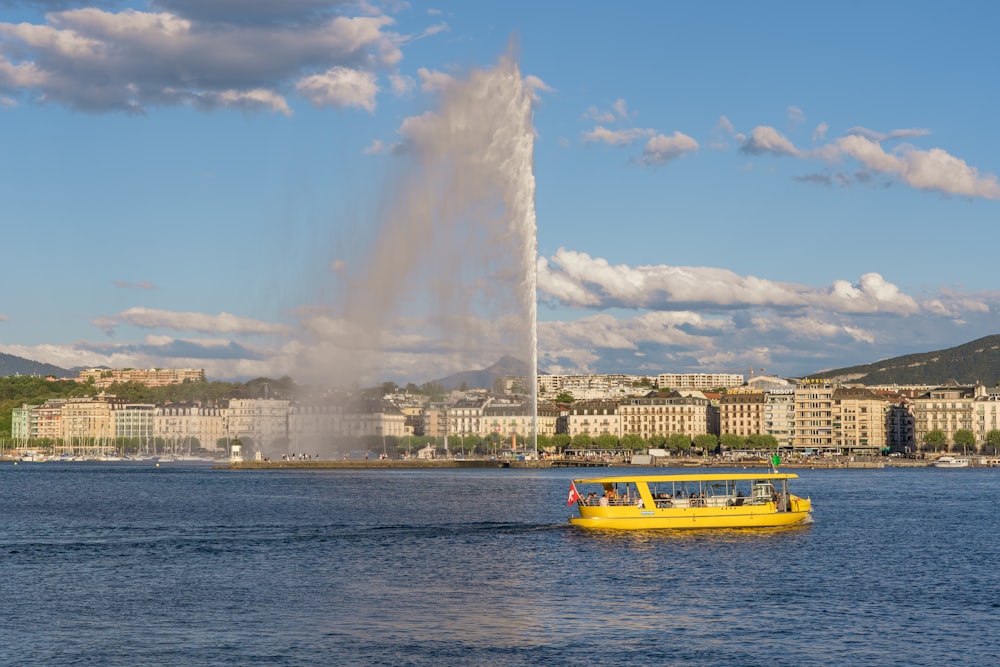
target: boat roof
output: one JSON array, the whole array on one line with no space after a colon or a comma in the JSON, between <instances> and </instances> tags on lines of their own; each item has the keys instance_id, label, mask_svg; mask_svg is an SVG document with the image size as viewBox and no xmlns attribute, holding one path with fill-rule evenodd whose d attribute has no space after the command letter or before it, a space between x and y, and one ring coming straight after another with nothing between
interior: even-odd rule
<instances>
[{"instance_id":1,"label":"boat roof","mask_svg":"<svg viewBox=\"0 0 1000 667\"><path fill-rule=\"evenodd\" d=\"M576 483L619 483L652 482L656 483L675 482L744 480L787 479L799 478L796 473L773 473L763 472L761 473L720 473L698 474L652 475L636 475L579 479L572 480Z\"/></svg>"}]
</instances>

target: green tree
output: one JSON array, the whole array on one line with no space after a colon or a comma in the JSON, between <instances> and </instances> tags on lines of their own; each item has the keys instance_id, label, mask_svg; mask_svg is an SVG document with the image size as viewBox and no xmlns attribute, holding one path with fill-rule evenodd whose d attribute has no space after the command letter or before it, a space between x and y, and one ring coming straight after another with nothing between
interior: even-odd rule
<instances>
[{"instance_id":1,"label":"green tree","mask_svg":"<svg viewBox=\"0 0 1000 667\"><path fill-rule=\"evenodd\" d=\"M719 442L717 437L712 434L700 434L694 437L694 445L706 452L714 453L718 448Z\"/></svg>"},{"instance_id":2,"label":"green tree","mask_svg":"<svg viewBox=\"0 0 1000 667\"><path fill-rule=\"evenodd\" d=\"M649 446L646 440L639 435L634 433L624 434L621 440L621 444L623 448L635 451L645 449Z\"/></svg>"},{"instance_id":3,"label":"green tree","mask_svg":"<svg viewBox=\"0 0 1000 667\"><path fill-rule=\"evenodd\" d=\"M674 433L669 436L666 443L668 448L676 452L681 452L690 450L692 445L691 437L682 433Z\"/></svg>"},{"instance_id":4,"label":"green tree","mask_svg":"<svg viewBox=\"0 0 1000 667\"><path fill-rule=\"evenodd\" d=\"M747 444L750 448L767 451L775 451L778 447L778 441L773 435L767 434L752 434L746 437Z\"/></svg>"},{"instance_id":5,"label":"green tree","mask_svg":"<svg viewBox=\"0 0 1000 667\"><path fill-rule=\"evenodd\" d=\"M565 433L559 433L552 436L552 444L559 450L564 450L571 442L570 436Z\"/></svg>"},{"instance_id":6,"label":"green tree","mask_svg":"<svg viewBox=\"0 0 1000 667\"><path fill-rule=\"evenodd\" d=\"M939 429L934 429L925 433L923 440L923 448L927 451L939 451L943 449L946 444L946 438L944 433Z\"/></svg>"},{"instance_id":7,"label":"green tree","mask_svg":"<svg viewBox=\"0 0 1000 667\"><path fill-rule=\"evenodd\" d=\"M738 434L726 433L721 435L720 441L722 446L730 450L742 450L746 448L746 439Z\"/></svg>"},{"instance_id":8,"label":"green tree","mask_svg":"<svg viewBox=\"0 0 1000 667\"><path fill-rule=\"evenodd\" d=\"M588 449L592 447L593 443L593 439L589 434L581 433L572 437L572 444L575 449Z\"/></svg>"},{"instance_id":9,"label":"green tree","mask_svg":"<svg viewBox=\"0 0 1000 667\"><path fill-rule=\"evenodd\" d=\"M553 400L557 403L573 403L575 400L572 394L564 391L559 393Z\"/></svg>"},{"instance_id":10,"label":"green tree","mask_svg":"<svg viewBox=\"0 0 1000 667\"><path fill-rule=\"evenodd\" d=\"M1000 430L991 430L986 435L986 440L984 448L984 453L995 455L1000 451Z\"/></svg>"},{"instance_id":11,"label":"green tree","mask_svg":"<svg viewBox=\"0 0 1000 667\"><path fill-rule=\"evenodd\" d=\"M600 434L594 441L596 446L602 449L617 449L619 446L619 439L613 435L605 433L606 434Z\"/></svg>"},{"instance_id":12,"label":"green tree","mask_svg":"<svg viewBox=\"0 0 1000 667\"><path fill-rule=\"evenodd\" d=\"M553 446L552 437L546 434L540 433L536 435L536 441L539 451L545 451L549 449Z\"/></svg>"},{"instance_id":13,"label":"green tree","mask_svg":"<svg viewBox=\"0 0 1000 667\"><path fill-rule=\"evenodd\" d=\"M953 435L953 450L958 451L959 449L964 453L968 451L975 452L976 448L975 437L974 433L970 430L966 429L958 429Z\"/></svg>"},{"instance_id":14,"label":"green tree","mask_svg":"<svg viewBox=\"0 0 1000 667\"><path fill-rule=\"evenodd\" d=\"M649 446L652 448L664 448L667 442L667 439L665 435L660 433L651 434L648 440Z\"/></svg>"}]
</instances>

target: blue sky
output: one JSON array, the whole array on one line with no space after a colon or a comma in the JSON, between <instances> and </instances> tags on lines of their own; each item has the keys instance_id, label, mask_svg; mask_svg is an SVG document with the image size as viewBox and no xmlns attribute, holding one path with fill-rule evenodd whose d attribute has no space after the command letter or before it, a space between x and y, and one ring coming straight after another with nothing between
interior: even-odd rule
<instances>
[{"instance_id":1,"label":"blue sky","mask_svg":"<svg viewBox=\"0 0 1000 667\"><path fill-rule=\"evenodd\" d=\"M343 265L380 243L390 185L413 167L394 150L415 120L438 106L442 90L495 67L510 52L531 96L538 262L538 356L541 369L558 373L736 372L753 368L788 376L945 348L997 333L1000 290L994 272L1000 208L1000 151L993 70L1000 59L995 2L848 2L831 5L796 2L336 2L321 0L0 1L0 193L4 235L0 351L62 366L203 367L212 379L306 374L336 341L327 334L342 323ZM394 321L391 342L365 380L423 381L494 362L493 351L458 354Z\"/></svg>"}]
</instances>

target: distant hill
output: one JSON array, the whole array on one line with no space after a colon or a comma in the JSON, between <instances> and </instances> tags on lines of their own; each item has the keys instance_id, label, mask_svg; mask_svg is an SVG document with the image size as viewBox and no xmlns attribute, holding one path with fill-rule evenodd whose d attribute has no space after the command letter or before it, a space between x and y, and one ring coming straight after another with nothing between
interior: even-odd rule
<instances>
[{"instance_id":1,"label":"distant hill","mask_svg":"<svg viewBox=\"0 0 1000 667\"><path fill-rule=\"evenodd\" d=\"M891 384L943 384L951 379L966 386L980 382L987 386L995 386L1000 380L1000 335L991 335L959 346L938 351L907 355L864 365L818 372L808 376L812 378L856 382L868 385Z\"/></svg>"},{"instance_id":2,"label":"distant hill","mask_svg":"<svg viewBox=\"0 0 1000 667\"><path fill-rule=\"evenodd\" d=\"M0 353L0 376L10 376L17 375L46 377L51 375L58 378L65 377L72 377L77 374L53 365L34 361L8 354Z\"/></svg>"},{"instance_id":3,"label":"distant hill","mask_svg":"<svg viewBox=\"0 0 1000 667\"><path fill-rule=\"evenodd\" d=\"M508 376L517 376L526 378L531 376L531 371L528 364L508 355L506 355L489 367L481 370L459 372L433 382L449 390L460 389L463 384L468 388L480 388L491 389L496 379Z\"/></svg>"}]
</instances>

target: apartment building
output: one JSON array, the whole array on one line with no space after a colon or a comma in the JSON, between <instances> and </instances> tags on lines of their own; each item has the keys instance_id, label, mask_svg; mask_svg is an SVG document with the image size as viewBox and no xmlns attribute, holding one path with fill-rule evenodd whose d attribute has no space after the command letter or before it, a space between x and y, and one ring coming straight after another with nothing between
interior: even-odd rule
<instances>
[{"instance_id":1,"label":"apartment building","mask_svg":"<svg viewBox=\"0 0 1000 667\"><path fill-rule=\"evenodd\" d=\"M286 400L272 399L230 399L225 415L226 440L241 439L244 451L259 451L270 457L287 453L288 437L288 415L290 402Z\"/></svg>"},{"instance_id":2,"label":"apartment building","mask_svg":"<svg viewBox=\"0 0 1000 667\"><path fill-rule=\"evenodd\" d=\"M684 434L693 438L698 435L707 434L718 435L719 421L719 408L713 405L709 399L696 396L682 396L674 394L625 399L618 408L621 420L621 434L636 434L647 440L654 435L669 437L674 434Z\"/></svg>"},{"instance_id":3,"label":"apartment building","mask_svg":"<svg viewBox=\"0 0 1000 667\"><path fill-rule=\"evenodd\" d=\"M835 385L827 383L808 383L796 388L794 395L794 425L793 448L800 451L831 452L837 451L838 447L833 434L833 397Z\"/></svg>"},{"instance_id":4,"label":"apartment building","mask_svg":"<svg viewBox=\"0 0 1000 667\"><path fill-rule=\"evenodd\" d=\"M842 453L877 455L887 448L887 436L886 427L890 404L884 396L863 387L838 387L833 394L833 440Z\"/></svg>"},{"instance_id":5,"label":"apartment building","mask_svg":"<svg viewBox=\"0 0 1000 667\"><path fill-rule=\"evenodd\" d=\"M765 433L765 412L766 395L762 392L728 392L721 396L719 403L720 434L730 434L744 437L752 435Z\"/></svg>"},{"instance_id":6,"label":"apartment building","mask_svg":"<svg viewBox=\"0 0 1000 667\"><path fill-rule=\"evenodd\" d=\"M739 387L745 383L745 376L741 374L719 373L665 373L657 375L657 386L660 390L697 389L707 389L723 387Z\"/></svg>"},{"instance_id":7,"label":"apartment building","mask_svg":"<svg viewBox=\"0 0 1000 667\"><path fill-rule=\"evenodd\" d=\"M780 450L793 448L795 431L795 392L793 388L769 391L764 394L764 416L763 429L761 433L770 435L774 437Z\"/></svg>"},{"instance_id":8,"label":"apartment building","mask_svg":"<svg viewBox=\"0 0 1000 667\"><path fill-rule=\"evenodd\" d=\"M567 410L567 420L568 434L571 438L582 433L594 438L607 433L619 438L622 434L620 417L618 413L618 402L611 400L585 400L574 402Z\"/></svg>"},{"instance_id":9,"label":"apartment building","mask_svg":"<svg viewBox=\"0 0 1000 667\"><path fill-rule=\"evenodd\" d=\"M229 441L226 434L226 411L223 407L195 402L184 402L156 406L153 411L153 434L164 441L166 450L175 453L186 453L200 447L211 451L228 451Z\"/></svg>"},{"instance_id":10,"label":"apartment building","mask_svg":"<svg viewBox=\"0 0 1000 667\"><path fill-rule=\"evenodd\" d=\"M954 443L954 433L959 430L976 431L976 399L987 395L983 386L940 386L932 389L914 398L914 432L915 444L918 449L924 449L926 435L933 430L939 430L944 434L946 443L950 445ZM984 403L984 420L986 411Z\"/></svg>"},{"instance_id":11,"label":"apartment building","mask_svg":"<svg viewBox=\"0 0 1000 667\"><path fill-rule=\"evenodd\" d=\"M114 383L136 382L151 387L156 387L187 382L201 382L205 381L204 369L163 369L159 368L149 369L97 369L80 370L76 382L83 383L92 382L95 387L103 389L109 387Z\"/></svg>"}]
</instances>

